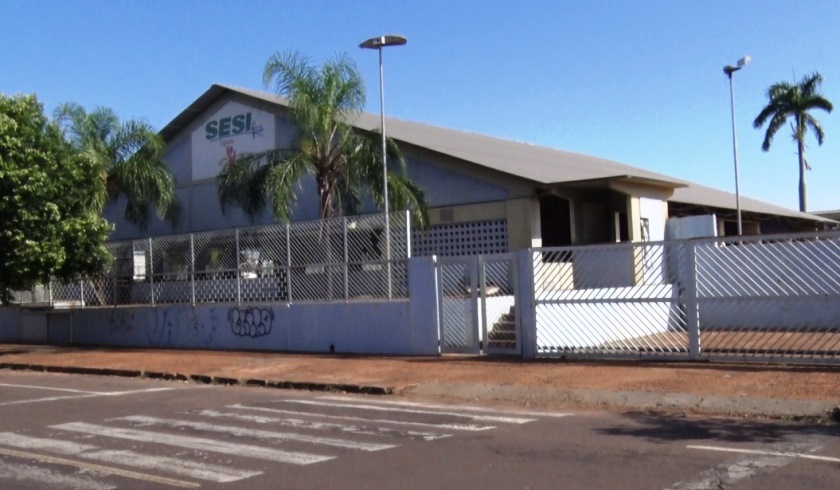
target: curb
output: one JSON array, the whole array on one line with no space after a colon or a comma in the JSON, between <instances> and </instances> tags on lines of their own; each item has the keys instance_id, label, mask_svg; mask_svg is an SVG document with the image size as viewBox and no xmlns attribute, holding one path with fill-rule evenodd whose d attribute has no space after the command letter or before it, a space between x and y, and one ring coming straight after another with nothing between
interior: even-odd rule
<instances>
[{"instance_id":1,"label":"curb","mask_svg":"<svg viewBox=\"0 0 840 490\"><path fill-rule=\"evenodd\" d=\"M248 386L295 390L333 392L341 392L372 395L391 395L395 391L393 387L372 385L342 384L310 382L227 377L197 374L170 373L166 372L66 366L60 366L20 363L0 363L0 370L32 371L37 372L92 375L142 378L147 379L170 381L191 382L201 384Z\"/></svg>"}]
</instances>

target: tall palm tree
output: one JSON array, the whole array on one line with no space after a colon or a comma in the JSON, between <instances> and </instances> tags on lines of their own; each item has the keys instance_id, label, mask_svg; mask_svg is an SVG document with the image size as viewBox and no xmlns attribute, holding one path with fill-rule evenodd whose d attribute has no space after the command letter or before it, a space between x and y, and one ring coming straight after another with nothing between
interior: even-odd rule
<instances>
[{"instance_id":1,"label":"tall palm tree","mask_svg":"<svg viewBox=\"0 0 840 490\"><path fill-rule=\"evenodd\" d=\"M805 170L810 168L805 157L805 138L808 128L813 132L820 146L824 139L824 132L820 123L808 112L814 109L820 109L830 113L833 108L831 102L822 96L818 91L823 79L819 73L814 73L805 77L797 84L782 82L771 85L767 92L768 104L761 111L753 122L754 128L759 129L769 120L762 147L762 151L768 151L774 136L791 116L794 120L791 125L792 129L792 136L797 145L799 164L799 193L800 211L805 212L807 207L805 175Z\"/></svg>"},{"instance_id":2,"label":"tall palm tree","mask_svg":"<svg viewBox=\"0 0 840 490\"><path fill-rule=\"evenodd\" d=\"M296 127L296 140L290 149L275 149L239 157L233 165L229 165L218 175L219 195L223 208L230 203L238 204L252 217L260 213L268 203L275 217L288 222L301 176L314 175L319 199L319 218L324 219L340 214L353 214L368 192L377 204L383 204L381 137L376 133L360 131L352 125L353 119L359 115L365 103L364 85L354 63L345 56L339 56L318 68L297 52L271 55L264 69L264 83L266 87L273 85L277 93L288 100L290 118ZM389 162L395 163L388 173L389 206L393 209L410 209L414 223L424 227L428 222L425 195L419 186L407 178L405 161L394 142L388 141Z\"/></svg>"},{"instance_id":3,"label":"tall palm tree","mask_svg":"<svg viewBox=\"0 0 840 490\"><path fill-rule=\"evenodd\" d=\"M97 198L97 203L102 209L108 200L114 200L123 195L127 200L125 215L126 220L143 228L147 227L149 206L154 206L159 216L174 221L177 216L178 209L174 194L174 179L163 157L166 146L161 137L145 122L134 120L121 122L112 109L100 107L88 113L84 108L74 103L64 103L55 110L54 117L70 143L98 163L101 176L105 183L105 192Z\"/></svg>"}]
</instances>

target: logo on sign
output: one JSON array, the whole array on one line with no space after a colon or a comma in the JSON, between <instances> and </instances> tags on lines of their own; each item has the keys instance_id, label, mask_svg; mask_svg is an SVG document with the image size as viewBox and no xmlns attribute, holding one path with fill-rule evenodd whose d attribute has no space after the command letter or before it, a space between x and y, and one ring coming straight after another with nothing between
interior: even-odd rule
<instances>
[{"instance_id":1,"label":"logo on sign","mask_svg":"<svg viewBox=\"0 0 840 490\"><path fill-rule=\"evenodd\" d=\"M252 112L225 117L207 122L204 127L205 131L205 138L209 141L215 141L227 138L245 135L251 135L254 140L258 136L263 136L264 130L263 125L252 120Z\"/></svg>"}]
</instances>

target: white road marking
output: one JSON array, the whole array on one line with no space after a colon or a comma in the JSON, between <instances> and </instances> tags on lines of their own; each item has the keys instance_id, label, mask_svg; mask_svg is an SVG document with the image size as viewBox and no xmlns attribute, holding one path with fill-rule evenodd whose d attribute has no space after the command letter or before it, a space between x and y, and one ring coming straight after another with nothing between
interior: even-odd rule
<instances>
[{"instance_id":1,"label":"white road marking","mask_svg":"<svg viewBox=\"0 0 840 490\"><path fill-rule=\"evenodd\" d=\"M104 396L122 396L131 394L146 393L165 391L170 391L176 389L172 387L161 387L131 390L107 392L98 391L82 390L44 386L20 384L14 384L0 383L0 386L7 387L30 389L36 389L52 391L57 391L89 395Z\"/></svg>"},{"instance_id":2,"label":"white road marking","mask_svg":"<svg viewBox=\"0 0 840 490\"><path fill-rule=\"evenodd\" d=\"M326 430L337 430L350 433L375 436L404 437L412 439L421 439L425 441L432 441L452 436L452 434L443 434L436 432L424 432L409 430L392 429L388 427L371 427L363 425L354 425L334 424L327 422L315 422L299 419L283 419L276 417L268 417L261 415L245 415L237 413L218 412L214 410L202 410L197 414L207 417L226 418L262 424L275 424L285 427L293 427L303 429Z\"/></svg>"},{"instance_id":3,"label":"white road marking","mask_svg":"<svg viewBox=\"0 0 840 490\"><path fill-rule=\"evenodd\" d=\"M209 464L199 463L185 459L143 454L127 450L102 450L97 446L50 438L40 438L6 432L0 434L0 445L14 447L20 449L36 449L114 464L157 470L188 477L223 483L244 479L262 474L260 471L249 471Z\"/></svg>"},{"instance_id":4,"label":"white road marking","mask_svg":"<svg viewBox=\"0 0 840 490\"><path fill-rule=\"evenodd\" d=\"M225 483L237 481L260 475L263 471L249 471L206 463L201 463L185 459L142 454L127 450L103 450L95 452L82 454L83 458L128 466L134 466L145 469L161 471L192 478L221 483Z\"/></svg>"},{"instance_id":5,"label":"white road marking","mask_svg":"<svg viewBox=\"0 0 840 490\"><path fill-rule=\"evenodd\" d=\"M77 395L75 396L62 396L42 398L36 399L32 399L9 401L0 403L0 406L22 405L24 404L57 401L63 400L78 399L97 397L101 395Z\"/></svg>"},{"instance_id":6,"label":"white road marking","mask_svg":"<svg viewBox=\"0 0 840 490\"><path fill-rule=\"evenodd\" d=\"M385 427L370 427L362 425L348 425L323 422L306 421L301 419L285 418L222 412L211 410L201 410L198 414L202 416L216 418L226 418L262 424L273 424L298 428L318 430L335 430L354 434L384 436L418 439L429 441L450 437L451 434L405 430L394 429Z\"/></svg>"},{"instance_id":7,"label":"white road marking","mask_svg":"<svg viewBox=\"0 0 840 490\"><path fill-rule=\"evenodd\" d=\"M300 452L291 452L265 448L257 446L247 445L196 437L173 435L162 433L129 429L115 428L80 422L49 426L53 429L77 432L93 435L174 446L203 451L213 452L237 456L256 458L289 464L306 465L334 459L334 457Z\"/></svg>"},{"instance_id":8,"label":"white road marking","mask_svg":"<svg viewBox=\"0 0 840 490\"><path fill-rule=\"evenodd\" d=\"M820 461L840 463L840 458L806 454L794 452L781 452L746 449L720 447L712 446L690 445L686 447L690 449L706 450L710 451L760 455L771 456L777 456L815 460Z\"/></svg>"},{"instance_id":9,"label":"white road marking","mask_svg":"<svg viewBox=\"0 0 840 490\"><path fill-rule=\"evenodd\" d=\"M466 405L453 405L424 403L404 401L377 400L374 404L381 405L387 405L449 410L469 411L487 413L502 413L509 415L536 417L541 417L560 418L572 416L574 414L568 413L562 413L513 409L509 410L500 410L488 407L481 407ZM319 396L318 399L348 402L357 402L358 398L342 396L326 395L328 396Z\"/></svg>"},{"instance_id":10,"label":"white road marking","mask_svg":"<svg viewBox=\"0 0 840 490\"><path fill-rule=\"evenodd\" d=\"M0 448L0 454L20 458L34 460L45 463L72 466L85 470L89 470L149 482L184 488L197 488L201 486L197 483L167 478L110 467L79 461L72 460L34 453L26 452L3 448Z\"/></svg>"},{"instance_id":11,"label":"white road marking","mask_svg":"<svg viewBox=\"0 0 840 490\"><path fill-rule=\"evenodd\" d=\"M800 442L788 442L774 445L779 451L764 451L756 452L749 450L726 451L751 455L732 462L723 463L700 473L690 480L679 482L669 488L669 490L714 490L733 487L740 482L788 465L796 459L796 455L806 451L815 451L822 445L816 438ZM698 448L703 446L694 446Z\"/></svg>"},{"instance_id":12,"label":"white road marking","mask_svg":"<svg viewBox=\"0 0 840 490\"><path fill-rule=\"evenodd\" d=\"M0 383L0 386L7 387L30 389L35 389L53 391L57 391L74 393L89 394L99 394L99 392L90 391L73 389L65 388L61 388L45 386L32 385L20 384L14 384Z\"/></svg>"},{"instance_id":13,"label":"white road marking","mask_svg":"<svg viewBox=\"0 0 840 490\"><path fill-rule=\"evenodd\" d=\"M441 424L383 419L371 419L360 417L314 413L253 406L247 406L239 404L226 406L229 408L249 410L288 415L325 418L340 420L356 421L370 423L377 423L393 425L403 425L424 427L448 430L465 431L481 431L495 429L495 426L487 426L467 424L455 424L445 423Z\"/></svg>"},{"instance_id":14,"label":"white road marking","mask_svg":"<svg viewBox=\"0 0 840 490\"><path fill-rule=\"evenodd\" d=\"M436 415L450 416L462 418L467 418L478 421L515 424L523 424L535 421L536 419L483 415L465 414L465 413L398 408L356 403L321 402L308 400L279 400L275 403L289 403L316 406L320 406L340 408L349 408L376 411L408 413L411 414Z\"/></svg>"},{"instance_id":15,"label":"white road marking","mask_svg":"<svg viewBox=\"0 0 840 490\"><path fill-rule=\"evenodd\" d=\"M123 396L137 394L152 393L157 392L170 391L178 389L185 389L183 388L160 387L158 388L149 388L145 389L131 390L111 392L98 392L102 396Z\"/></svg>"},{"instance_id":16,"label":"white road marking","mask_svg":"<svg viewBox=\"0 0 840 490\"><path fill-rule=\"evenodd\" d=\"M219 433L242 437L251 437L263 439L304 442L365 451L376 451L390 449L398 445L359 442L343 439L318 437L295 433L277 432L229 426L223 426L206 423L142 416L125 416L113 420L129 421L147 426L163 426L173 428L189 428L197 430Z\"/></svg>"},{"instance_id":17,"label":"white road marking","mask_svg":"<svg viewBox=\"0 0 840 490\"><path fill-rule=\"evenodd\" d=\"M39 483L39 487L58 487L64 490L115 490L116 486L108 484L104 484L83 476L71 475L65 475L53 470L22 464L10 464L0 460L0 479L14 480L19 482L34 481Z\"/></svg>"},{"instance_id":18,"label":"white road marking","mask_svg":"<svg viewBox=\"0 0 840 490\"><path fill-rule=\"evenodd\" d=\"M15 447L19 449L40 450L44 450L65 455L78 455L84 452L99 449L99 446L49 438L42 438L34 437L8 432L0 433L0 445Z\"/></svg>"},{"instance_id":19,"label":"white road marking","mask_svg":"<svg viewBox=\"0 0 840 490\"><path fill-rule=\"evenodd\" d=\"M166 387L110 392L100 392L48 387L42 387L30 385L4 384L0 383L0 386L11 387L15 387L27 389L39 389L74 393L78 393L78 395L59 396L33 399L17 400L4 402L0 402L0 406L24 405L22 404L49 402L55 401L96 397L105 396L121 396L174 390L179 388Z\"/></svg>"}]
</instances>

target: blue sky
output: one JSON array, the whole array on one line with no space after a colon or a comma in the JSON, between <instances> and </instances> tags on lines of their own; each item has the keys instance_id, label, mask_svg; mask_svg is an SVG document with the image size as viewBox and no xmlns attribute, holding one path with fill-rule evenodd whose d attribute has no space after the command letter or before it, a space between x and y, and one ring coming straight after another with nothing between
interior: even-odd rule
<instances>
[{"instance_id":1,"label":"blue sky","mask_svg":"<svg viewBox=\"0 0 840 490\"><path fill-rule=\"evenodd\" d=\"M671 1L619 0L506 2L490 0L415 0L87 1L5 0L0 7L0 93L37 93L49 112L60 102L74 101L88 107L111 106L122 118L141 117L160 129L215 82L262 90L262 68L272 52L297 49L318 62L346 51L357 63L368 85L368 111L379 113L377 54L356 47L364 38L392 32L408 37L408 45L385 51L386 112L390 116L603 157L734 192L728 82L721 68L748 53L754 61L735 75L741 194L793 208L798 207L796 155L787 130L778 134L769 153L760 151L763 132L752 129L752 121L764 104L768 85L819 70L825 78L823 94L840 105L840 1L743 0ZM832 114L816 113L828 136L822 147L809 138L809 210L840 209L840 108Z\"/></svg>"}]
</instances>

